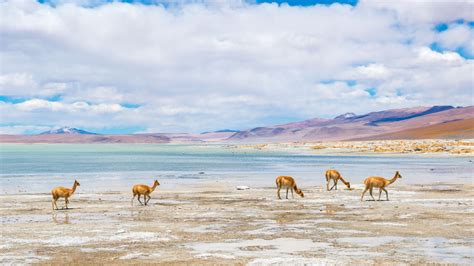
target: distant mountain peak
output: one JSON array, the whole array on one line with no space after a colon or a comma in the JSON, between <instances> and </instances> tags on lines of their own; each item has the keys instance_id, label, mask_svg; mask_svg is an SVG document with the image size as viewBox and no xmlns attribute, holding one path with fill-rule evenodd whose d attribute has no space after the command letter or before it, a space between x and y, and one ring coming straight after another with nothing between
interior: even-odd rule
<instances>
[{"instance_id":1,"label":"distant mountain peak","mask_svg":"<svg viewBox=\"0 0 474 266\"><path fill-rule=\"evenodd\" d=\"M40 133L40 135L57 134L67 134L86 135L95 135L96 133L89 132L84 130L75 128L67 127L62 127L60 128L51 130Z\"/></svg>"},{"instance_id":2,"label":"distant mountain peak","mask_svg":"<svg viewBox=\"0 0 474 266\"><path fill-rule=\"evenodd\" d=\"M224 129L220 130L214 131L211 132L209 131L201 132L200 134L218 133L235 133L240 132L240 130Z\"/></svg>"},{"instance_id":3,"label":"distant mountain peak","mask_svg":"<svg viewBox=\"0 0 474 266\"><path fill-rule=\"evenodd\" d=\"M346 112L348 113L345 113L335 117L334 119L348 119L356 116L356 114L351 112Z\"/></svg>"}]
</instances>

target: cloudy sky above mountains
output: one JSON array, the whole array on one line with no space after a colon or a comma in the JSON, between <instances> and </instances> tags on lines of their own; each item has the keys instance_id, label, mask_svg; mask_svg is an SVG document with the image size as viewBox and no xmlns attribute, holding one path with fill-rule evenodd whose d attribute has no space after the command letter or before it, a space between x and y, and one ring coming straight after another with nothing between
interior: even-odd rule
<instances>
[{"instance_id":1,"label":"cloudy sky above mountains","mask_svg":"<svg viewBox=\"0 0 474 266\"><path fill-rule=\"evenodd\" d=\"M0 133L35 133L59 126L72 126L103 133L166 132L198 132L227 128L244 129L256 126L282 123L316 117L332 117L345 112L362 113L386 109L427 105L472 105L474 76L474 5L472 1L354 1L292 0L287 4L268 1L169 1L151 0L129 3L94 0L55 0L38 2L30 0L0 0Z\"/></svg>"}]
</instances>

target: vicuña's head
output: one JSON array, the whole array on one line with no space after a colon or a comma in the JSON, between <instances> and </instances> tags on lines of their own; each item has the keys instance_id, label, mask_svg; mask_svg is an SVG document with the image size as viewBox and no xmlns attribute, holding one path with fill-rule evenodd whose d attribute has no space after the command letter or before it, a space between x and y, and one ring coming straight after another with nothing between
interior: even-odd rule
<instances>
[{"instance_id":1,"label":"vicu\u00f1a's head","mask_svg":"<svg viewBox=\"0 0 474 266\"><path fill-rule=\"evenodd\" d=\"M402 178L402 177L399 172L400 171L396 171L395 176L398 178Z\"/></svg>"},{"instance_id":2,"label":"vicu\u00f1a's head","mask_svg":"<svg viewBox=\"0 0 474 266\"><path fill-rule=\"evenodd\" d=\"M304 194L300 189L296 189L295 192L303 198L304 198Z\"/></svg>"},{"instance_id":3,"label":"vicu\u00f1a's head","mask_svg":"<svg viewBox=\"0 0 474 266\"><path fill-rule=\"evenodd\" d=\"M80 184L76 179L74 183L76 186L80 186Z\"/></svg>"},{"instance_id":4,"label":"vicu\u00f1a's head","mask_svg":"<svg viewBox=\"0 0 474 266\"><path fill-rule=\"evenodd\" d=\"M155 179L154 184L155 187L160 185L160 183L156 180Z\"/></svg>"},{"instance_id":5,"label":"vicu\u00f1a's head","mask_svg":"<svg viewBox=\"0 0 474 266\"><path fill-rule=\"evenodd\" d=\"M346 185L348 189L351 189L350 184L350 182L348 182L344 185Z\"/></svg>"}]
</instances>

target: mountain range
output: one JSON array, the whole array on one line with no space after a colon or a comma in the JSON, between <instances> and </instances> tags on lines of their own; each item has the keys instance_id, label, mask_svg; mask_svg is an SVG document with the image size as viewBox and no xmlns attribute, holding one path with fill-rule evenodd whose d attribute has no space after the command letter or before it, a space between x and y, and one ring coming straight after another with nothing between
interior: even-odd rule
<instances>
[{"instance_id":1,"label":"mountain range","mask_svg":"<svg viewBox=\"0 0 474 266\"><path fill-rule=\"evenodd\" d=\"M421 107L394 109L359 115L352 113L343 114L331 119L324 119L316 118L308 120L280 125L259 127L235 133L228 140L233 141L256 142L308 141L347 140L395 139L400 138L408 139L419 138L474 138L474 132L474 106L464 107L442 106L432 106L430 107Z\"/></svg>"},{"instance_id":2,"label":"mountain range","mask_svg":"<svg viewBox=\"0 0 474 266\"><path fill-rule=\"evenodd\" d=\"M443 106L429 106L386 110L359 115L352 113L346 113L331 119L316 118L279 125L258 127L242 131L225 129L212 132L204 132L199 134L181 133L160 133L117 135L102 135L75 128L65 127L48 131L35 135L0 135L0 143L195 143L218 142L234 142L255 143L301 141L325 141L403 139L443 138L448 139L463 139L474 138L474 106L463 107Z\"/></svg>"}]
</instances>

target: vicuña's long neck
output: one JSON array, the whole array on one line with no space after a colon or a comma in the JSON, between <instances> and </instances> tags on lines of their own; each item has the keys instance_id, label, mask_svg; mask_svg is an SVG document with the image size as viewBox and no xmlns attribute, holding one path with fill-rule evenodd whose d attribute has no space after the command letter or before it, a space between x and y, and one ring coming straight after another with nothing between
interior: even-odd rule
<instances>
[{"instance_id":1,"label":"vicu\u00f1a's long neck","mask_svg":"<svg viewBox=\"0 0 474 266\"><path fill-rule=\"evenodd\" d=\"M73 187L72 188L72 193L74 193L77 187L77 183L74 183Z\"/></svg>"},{"instance_id":2,"label":"vicu\u00f1a's long neck","mask_svg":"<svg viewBox=\"0 0 474 266\"><path fill-rule=\"evenodd\" d=\"M339 176L339 178L346 186L348 183L345 179L344 180L342 176Z\"/></svg>"},{"instance_id":3,"label":"vicu\u00f1a's long neck","mask_svg":"<svg viewBox=\"0 0 474 266\"><path fill-rule=\"evenodd\" d=\"M389 185L393 183L397 180L398 176L399 175L395 175L392 179L390 179L387 185Z\"/></svg>"},{"instance_id":4,"label":"vicu\u00f1a's long neck","mask_svg":"<svg viewBox=\"0 0 474 266\"><path fill-rule=\"evenodd\" d=\"M157 186L157 184L154 184L151 188L151 192L153 192Z\"/></svg>"}]
</instances>

